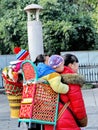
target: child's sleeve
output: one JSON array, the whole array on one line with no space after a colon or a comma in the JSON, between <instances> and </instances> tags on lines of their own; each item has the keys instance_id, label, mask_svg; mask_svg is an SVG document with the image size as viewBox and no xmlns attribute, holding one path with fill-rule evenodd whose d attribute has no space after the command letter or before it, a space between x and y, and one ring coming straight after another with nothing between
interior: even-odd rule
<instances>
[{"instance_id":1,"label":"child's sleeve","mask_svg":"<svg viewBox=\"0 0 98 130\"><path fill-rule=\"evenodd\" d=\"M54 72L46 76L45 77L45 78L49 83L51 87L56 93L60 93L65 94L69 91L69 86L67 84L63 84L61 81L61 77L59 73Z\"/></svg>"}]
</instances>

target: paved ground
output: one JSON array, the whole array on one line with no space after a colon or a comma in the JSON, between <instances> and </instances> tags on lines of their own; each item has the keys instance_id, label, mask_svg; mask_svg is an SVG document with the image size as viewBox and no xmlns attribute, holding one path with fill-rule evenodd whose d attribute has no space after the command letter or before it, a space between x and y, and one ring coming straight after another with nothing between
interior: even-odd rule
<instances>
[{"instance_id":1,"label":"paved ground","mask_svg":"<svg viewBox=\"0 0 98 130\"><path fill-rule=\"evenodd\" d=\"M86 107L88 116L88 125L86 129L87 130L98 130L98 88L94 89L88 90L90 89L86 90L83 90L83 95Z\"/></svg>"},{"instance_id":2,"label":"paved ground","mask_svg":"<svg viewBox=\"0 0 98 130\"><path fill-rule=\"evenodd\" d=\"M87 130L98 130L98 88L94 89L92 89L82 90L83 94L83 95L85 102L86 107L88 116L88 126L84 129ZM10 116L10 111L8 102L7 98L5 94L1 94L0 92L0 130L27 130L27 128L25 124L22 124L21 127L18 127L18 124L17 119L11 119Z\"/></svg>"}]
</instances>

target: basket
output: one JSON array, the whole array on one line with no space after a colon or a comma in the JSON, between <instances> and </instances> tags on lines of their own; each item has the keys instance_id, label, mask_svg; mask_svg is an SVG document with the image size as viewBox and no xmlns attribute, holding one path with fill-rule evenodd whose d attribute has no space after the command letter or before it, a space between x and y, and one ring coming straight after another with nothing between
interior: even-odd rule
<instances>
[{"instance_id":1,"label":"basket","mask_svg":"<svg viewBox=\"0 0 98 130\"><path fill-rule=\"evenodd\" d=\"M18 121L19 123L19 127L21 122L28 122L29 124L29 128L31 128L31 123L37 123L42 125L43 124L47 124L54 125L54 130L56 130L56 125L58 109L59 95L58 93L54 92L50 85L47 83L38 80L38 74L37 76L36 66L30 61L28 60L22 63L23 77L23 92L21 105L19 117Z\"/></svg>"},{"instance_id":2,"label":"basket","mask_svg":"<svg viewBox=\"0 0 98 130\"><path fill-rule=\"evenodd\" d=\"M36 90L34 98L34 104L32 114L32 119L37 120L41 120L47 122L55 122L55 118L58 118L54 116L56 116L56 115L58 99L58 94L53 91L49 84L39 83L38 83L36 87Z\"/></svg>"},{"instance_id":3,"label":"basket","mask_svg":"<svg viewBox=\"0 0 98 130\"><path fill-rule=\"evenodd\" d=\"M39 120L47 122L54 122L55 120L56 111L57 107L58 99L58 94L54 92L50 86L50 85L43 83L37 83L35 87L33 84L32 84L28 86L28 91L27 96L28 96L29 91L33 93L34 93L33 98L32 103L29 99L32 99L32 98L26 97L28 98L24 98L24 99L28 99L28 102L29 103L25 102L22 104L21 105L20 113L19 117L22 118L26 118L24 119L31 118L34 120ZM24 86L24 88L25 88L23 93L27 91L25 91L27 87L27 86ZM32 110L32 115L28 114L30 113L30 110ZM33 92L34 91L36 92Z\"/></svg>"},{"instance_id":4,"label":"basket","mask_svg":"<svg viewBox=\"0 0 98 130\"><path fill-rule=\"evenodd\" d=\"M5 91L7 94L14 95L19 96L17 95L22 95L23 87L23 85L20 81L19 83L17 82L9 81L11 80L7 79L8 78L3 75L2 76L4 81L4 85Z\"/></svg>"},{"instance_id":5,"label":"basket","mask_svg":"<svg viewBox=\"0 0 98 130\"><path fill-rule=\"evenodd\" d=\"M10 117L13 118L18 118L19 117L19 113L21 102L22 97L23 85L22 83L13 82L7 79L7 76L6 78L3 74L2 76L4 81L4 85L5 91L6 92L9 103L10 109Z\"/></svg>"},{"instance_id":6,"label":"basket","mask_svg":"<svg viewBox=\"0 0 98 130\"><path fill-rule=\"evenodd\" d=\"M14 96L16 95L8 95L7 93L8 102L9 100L10 112L10 117L13 118L18 118L19 116L19 112L21 103L22 95Z\"/></svg>"}]
</instances>

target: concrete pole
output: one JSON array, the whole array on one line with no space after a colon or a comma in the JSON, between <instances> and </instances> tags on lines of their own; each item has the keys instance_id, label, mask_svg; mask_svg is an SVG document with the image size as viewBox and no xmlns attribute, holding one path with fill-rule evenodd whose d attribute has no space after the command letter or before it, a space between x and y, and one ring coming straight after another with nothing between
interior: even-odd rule
<instances>
[{"instance_id":1,"label":"concrete pole","mask_svg":"<svg viewBox=\"0 0 98 130\"><path fill-rule=\"evenodd\" d=\"M35 59L39 54L43 54L44 53L43 44L42 29L42 25L39 19L39 13L41 9L42 11L42 7L36 4L33 4L29 5L23 9L27 12L28 21L27 22L28 38L28 44L30 56L31 60L34 61Z\"/></svg>"}]
</instances>

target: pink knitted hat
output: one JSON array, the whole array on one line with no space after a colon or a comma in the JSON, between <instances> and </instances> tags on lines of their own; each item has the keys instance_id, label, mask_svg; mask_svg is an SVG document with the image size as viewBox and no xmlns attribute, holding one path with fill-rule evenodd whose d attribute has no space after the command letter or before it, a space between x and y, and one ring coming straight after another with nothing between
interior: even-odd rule
<instances>
[{"instance_id":1,"label":"pink knitted hat","mask_svg":"<svg viewBox=\"0 0 98 130\"><path fill-rule=\"evenodd\" d=\"M59 55L53 55L51 56L50 57L48 63L48 65L52 67L52 68L56 68L59 67L59 66L63 61L64 63L64 59Z\"/></svg>"}]
</instances>

